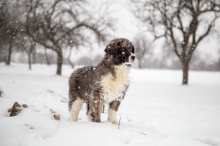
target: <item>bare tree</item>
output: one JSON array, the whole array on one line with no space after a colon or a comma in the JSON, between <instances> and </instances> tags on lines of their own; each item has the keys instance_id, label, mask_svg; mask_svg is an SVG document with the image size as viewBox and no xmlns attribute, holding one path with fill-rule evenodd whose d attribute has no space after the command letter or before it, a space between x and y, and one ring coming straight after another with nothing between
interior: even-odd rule
<instances>
[{"instance_id":1,"label":"bare tree","mask_svg":"<svg viewBox=\"0 0 220 146\"><path fill-rule=\"evenodd\" d=\"M95 17L86 10L85 11L84 5L86 5L86 1L82 1L78 0L74 1L70 0L53 0L49 2L42 0L26 0L26 15L25 13L26 18L24 23L25 27L24 26L25 31L32 39L46 48L55 51L57 55L57 69L56 74L61 75L62 66L63 62L63 49L69 47L67 46L77 47L81 45L88 45L91 39L91 35L95 35L99 42L106 40L108 35L106 30L110 28L111 29L114 23L103 18L108 16L103 13L103 16L98 18Z\"/></svg>"},{"instance_id":2,"label":"bare tree","mask_svg":"<svg viewBox=\"0 0 220 146\"><path fill-rule=\"evenodd\" d=\"M49 65L51 64L49 58L48 54L47 53L47 49L45 47L44 52L45 58L48 66Z\"/></svg>"},{"instance_id":3,"label":"bare tree","mask_svg":"<svg viewBox=\"0 0 220 146\"><path fill-rule=\"evenodd\" d=\"M27 36L26 35L26 38L24 34L20 39L20 40L22 47L27 54L28 56L28 66L30 71L32 68L31 63L32 65L31 58L32 52L34 51L36 44L36 42L32 40L33 39Z\"/></svg>"},{"instance_id":4,"label":"bare tree","mask_svg":"<svg viewBox=\"0 0 220 146\"><path fill-rule=\"evenodd\" d=\"M72 46L69 50L69 53L67 54L69 54L67 58L67 60L71 67L74 68L74 64L71 60L71 56L73 48Z\"/></svg>"},{"instance_id":5,"label":"bare tree","mask_svg":"<svg viewBox=\"0 0 220 146\"><path fill-rule=\"evenodd\" d=\"M0 3L0 45L1 43L0 48L1 50L5 50L7 53L5 57L5 61L6 65L10 65L13 46L16 40L18 29L19 31L19 26L17 22L18 22L18 17L19 9L17 9L18 4L16 1L12 2L8 2L7 0L2 0Z\"/></svg>"},{"instance_id":6,"label":"bare tree","mask_svg":"<svg viewBox=\"0 0 220 146\"><path fill-rule=\"evenodd\" d=\"M220 49L219 47L218 54L219 56L217 64L217 70L220 71Z\"/></svg>"},{"instance_id":7,"label":"bare tree","mask_svg":"<svg viewBox=\"0 0 220 146\"><path fill-rule=\"evenodd\" d=\"M182 83L183 85L188 84L188 76L189 64L192 56L194 52L201 42L214 30L216 21L220 16L220 4L213 0L156 0L152 1L148 0L147 1L135 0L131 0L135 6L135 15L145 23L149 25L149 29L154 35L155 39L165 38L167 44L170 44L170 47L178 57L182 65L183 76Z\"/></svg>"},{"instance_id":8,"label":"bare tree","mask_svg":"<svg viewBox=\"0 0 220 146\"><path fill-rule=\"evenodd\" d=\"M138 68L143 68L143 64L144 64L145 57L149 52L149 51L151 48L151 43L148 39L147 41L146 35L145 37L143 34L139 34L135 37L134 44L136 49L135 52L136 57L138 61Z\"/></svg>"}]
</instances>

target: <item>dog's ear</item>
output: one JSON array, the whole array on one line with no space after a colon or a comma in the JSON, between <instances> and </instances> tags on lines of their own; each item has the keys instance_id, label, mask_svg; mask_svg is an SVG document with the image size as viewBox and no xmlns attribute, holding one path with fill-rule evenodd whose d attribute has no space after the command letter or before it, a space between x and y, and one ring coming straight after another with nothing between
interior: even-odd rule
<instances>
[{"instance_id":1,"label":"dog's ear","mask_svg":"<svg viewBox=\"0 0 220 146\"><path fill-rule=\"evenodd\" d=\"M108 45L107 45L104 51L107 53L105 54L112 54L112 53L111 49L112 51L111 46L110 44Z\"/></svg>"},{"instance_id":2,"label":"dog's ear","mask_svg":"<svg viewBox=\"0 0 220 146\"><path fill-rule=\"evenodd\" d=\"M118 53L117 51L121 49L118 48L121 48L121 39L114 39L116 40L112 40L110 43L110 45L109 43L105 49L105 52L108 54L114 55Z\"/></svg>"}]
</instances>

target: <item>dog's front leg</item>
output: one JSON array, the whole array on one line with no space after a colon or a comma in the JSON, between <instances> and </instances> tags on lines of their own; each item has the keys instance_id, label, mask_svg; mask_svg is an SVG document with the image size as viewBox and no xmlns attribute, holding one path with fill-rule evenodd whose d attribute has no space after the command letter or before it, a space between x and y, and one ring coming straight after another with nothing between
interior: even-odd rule
<instances>
[{"instance_id":1,"label":"dog's front leg","mask_svg":"<svg viewBox=\"0 0 220 146\"><path fill-rule=\"evenodd\" d=\"M118 110L118 108L120 105L120 101L114 101L109 104L108 117L108 121L116 125L118 125L117 116L117 114L116 114Z\"/></svg>"},{"instance_id":2,"label":"dog's front leg","mask_svg":"<svg viewBox=\"0 0 220 146\"><path fill-rule=\"evenodd\" d=\"M104 102L102 98L98 97L99 98L92 98L89 100L88 107L87 115L90 121L91 120L93 122L101 122L101 115L103 108L103 106Z\"/></svg>"},{"instance_id":3,"label":"dog's front leg","mask_svg":"<svg viewBox=\"0 0 220 146\"><path fill-rule=\"evenodd\" d=\"M76 98L70 98L71 100L69 102L70 118L70 121L73 122L78 121L78 117L79 113L84 101L80 98L78 97Z\"/></svg>"}]
</instances>

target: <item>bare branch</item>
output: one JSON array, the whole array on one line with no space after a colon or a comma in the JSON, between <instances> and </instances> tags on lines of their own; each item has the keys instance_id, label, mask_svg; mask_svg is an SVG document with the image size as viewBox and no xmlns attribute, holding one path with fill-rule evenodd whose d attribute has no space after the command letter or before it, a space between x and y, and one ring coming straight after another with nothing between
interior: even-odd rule
<instances>
[{"instance_id":1,"label":"bare branch","mask_svg":"<svg viewBox=\"0 0 220 146\"><path fill-rule=\"evenodd\" d=\"M214 27L215 22L219 17L220 19L220 16L215 16L215 17L210 24L209 24L207 29L205 33L199 37L196 43L197 44L199 44L207 35L208 37L208 35L213 27Z\"/></svg>"}]
</instances>

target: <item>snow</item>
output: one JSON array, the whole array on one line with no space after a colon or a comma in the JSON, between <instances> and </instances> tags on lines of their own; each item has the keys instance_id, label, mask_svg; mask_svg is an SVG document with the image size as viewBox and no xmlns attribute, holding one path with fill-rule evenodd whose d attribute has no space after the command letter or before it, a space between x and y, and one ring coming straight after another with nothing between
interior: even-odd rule
<instances>
[{"instance_id":1,"label":"snow","mask_svg":"<svg viewBox=\"0 0 220 146\"><path fill-rule=\"evenodd\" d=\"M33 65L33 70L29 72L27 65L19 64L13 64L10 67L0 64L0 87L3 92L2 97L0 97L0 146L65 146L72 145L83 146L88 145L105 146L121 146L125 145L134 146L143 146L147 145L152 146L220 146L220 72L202 72L190 71L189 76L189 86L181 86L181 80L182 72L177 70L151 70L147 69L141 70L131 68L131 75L132 81L127 93L119 109L117 117L120 122L119 126L111 124L107 120L107 106L105 113L102 114L102 123L94 123L87 120L85 105L82 109L79 116L79 121L74 123L69 122L68 103L68 78L73 70L68 66L63 66L63 76L55 76L56 66L37 65ZM9 114L7 110L12 106L15 101L21 104L27 104L28 108L22 108L22 111L16 116L12 117L8 117ZM60 120L55 120L51 110L60 116Z\"/></svg>"}]
</instances>

